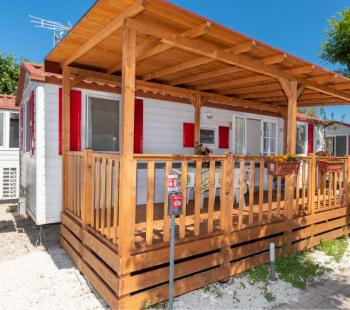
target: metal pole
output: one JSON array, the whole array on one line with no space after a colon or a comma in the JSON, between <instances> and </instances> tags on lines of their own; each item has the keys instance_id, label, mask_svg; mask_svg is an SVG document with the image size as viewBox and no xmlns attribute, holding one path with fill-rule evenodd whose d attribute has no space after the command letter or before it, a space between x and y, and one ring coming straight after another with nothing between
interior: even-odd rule
<instances>
[{"instance_id":1,"label":"metal pole","mask_svg":"<svg viewBox=\"0 0 350 310\"><path fill-rule=\"evenodd\" d=\"M173 310L173 306L174 292L173 293L174 287L174 266L175 246L175 216L173 213L171 216L171 227L170 246L170 257L169 276L169 310Z\"/></svg>"},{"instance_id":2,"label":"metal pole","mask_svg":"<svg viewBox=\"0 0 350 310\"><path fill-rule=\"evenodd\" d=\"M270 281L273 282L277 281L277 279L275 275L275 245L272 241L270 244L269 251L270 249Z\"/></svg>"}]
</instances>

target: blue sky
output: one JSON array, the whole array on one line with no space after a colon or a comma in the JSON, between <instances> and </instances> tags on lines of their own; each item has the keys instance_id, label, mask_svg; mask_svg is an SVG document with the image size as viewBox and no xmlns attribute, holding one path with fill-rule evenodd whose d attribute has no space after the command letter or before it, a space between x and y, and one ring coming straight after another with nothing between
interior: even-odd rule
<instances>
[{"instance_id":1,"label":"blue sky","mask_svg":"<svg viewBox=\"0 0 350 310\"><path fill-rule=\"evenodd\" d=\"M237 0L208 0L202 1L172 0L172 2L247 35L329 69L335 69L332 65L322 62L318 57L320 44L325 39L324 30L327 26L327 20L337 12L349 7L349 0ZM11 52L18 58L24 58L36 62L41 62L52 46L52 36L50 32L32 26L27 15L29 14L64 23L70 22L75 24L95 1L91 0L61 0L57 1L45 0L2 0L0 26L1 31L0 52ZM350 121L350 107L334 107L327 110L334 113L336 118L340 118L341 114L347 113L347 121Z\"/></svg>"}]
</instances>

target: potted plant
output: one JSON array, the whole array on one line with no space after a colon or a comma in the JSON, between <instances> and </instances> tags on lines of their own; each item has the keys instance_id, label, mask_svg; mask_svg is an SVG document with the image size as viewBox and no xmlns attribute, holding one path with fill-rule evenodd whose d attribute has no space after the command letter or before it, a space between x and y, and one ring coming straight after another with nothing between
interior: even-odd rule
<instances>
[{"instance_id":1,"label":"potted plant","mask_svg":"<svg viewBox=\"0 0 350 310\"><path fill-rule=\"evenodd\" d=\"M299 158L297 156L290 154L281 154L277 156L269 156L267 161L268 173L275 176L283 176L290 175L294 173L297 174L299 170L300 164Z\"/></svg>"},{"instance_id":2,"label":"potted plant","mask_svg":"<svg viewBox=\"0 0 350 310\"><path fill-rule=\"evenodd\" d=\"M204 146L201 144L197 144L197 145L194 150L194 154L197 155L202 155L206 156L210 154L211 152L212 154L212 150L208 147Z\"/></svg>"},{"instance_id":3,"label":"potted plant","mask_svg":"<svg viewBox=\"0 0 350 310\"><path fill-rule=\"evenodd\" d=\"M332 172L338 172L342 171L343 167L343 161L336 157L330 156L320 156L318 159L318 165L319 171L323 173Z\"/></svg>"}]
</instances>

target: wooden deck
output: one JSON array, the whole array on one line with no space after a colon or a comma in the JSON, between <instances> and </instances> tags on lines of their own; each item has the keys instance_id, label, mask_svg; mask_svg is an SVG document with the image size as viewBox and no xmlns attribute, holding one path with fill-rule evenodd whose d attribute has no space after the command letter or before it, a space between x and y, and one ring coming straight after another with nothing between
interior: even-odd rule
<instances>
[{"instance_id":1,"label":"wooden deck","mask_svg":"<svg viewBox=\"0 0 350 310\"><path fill-rule=\"evenodd\" d=\"M299 173L285 178L285 193L281 186L282 178L277 177L277 188L273 186L272 177L268 177L268 190L264 190L265 186L261 175L254 181L254 171L264 172L265 163L263 158L234 158L231 154L210 159L211 175L209 182L213 184L214 167L218 160L222 166L221 187L219 191L209 190L201 208L200 188L202 165L203 157L176 157L176 164L181 163L182 175L186 175L188 161L195 161L196 179L194 198L184 205L185 211L176 221L175 282L175 295L179 295L217 281L226 279L268 261L269 242L275 242L278 256L288 254L315 246L323 239L332 239L348 233L349 225L348 181L350 157L344 159L344 167L342 171L323 174L318 173L315 156L302 158L303 166ZM135 203L134 208L128 211L131 219L130 254L125 256L122 252L124 232L122 228L118 195L119 159L116 155L72 152L66 160L70 169L67 179L69 185L65 208L62 215L61 244L82 272L111 307L121 309L142 309L147 303L155 304L168 298L169 231L169 217L165 212L168 203L154 203L156 159L159 167L159 158L150 156L147 165L147 204L137 205L135 197L130 197ZM249 191L245 195L240 187L238 203L234 202L233 179L238 177L241 182L247 165L251 168ZM165 157L164 182L171 171L173 157ZM236 161L241 169L238 175L231 174ZM181 186L185 189L186 181Z\"/></svg>"}]
</instances>

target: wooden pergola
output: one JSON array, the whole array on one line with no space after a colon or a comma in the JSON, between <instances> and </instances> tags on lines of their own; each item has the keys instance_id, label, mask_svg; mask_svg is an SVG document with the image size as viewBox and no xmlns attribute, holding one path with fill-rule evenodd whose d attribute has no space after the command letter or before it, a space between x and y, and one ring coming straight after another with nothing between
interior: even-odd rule
<instances>
[{"instance_id":1,"label":"wooden pergola","mask_svg":"<svg viewBox=\"0 0 350 310\"><path fill-rule=\"evenodd\" d=\"M119 235L118 254L121 259L129 257L132 250L132 239L135 229L135 191L136 163L133 152L134 108L135 96L139 95L160 98L192 104L195 108L195 141L199 141L201 107L208 106L262 114L281 116L287 121L286 144L288 152L294 153L296 141L296 115L298 107L330 105L347 105L350 101L350 79L320 67L215 23L163 0L99 0L53 50L47 56L45 60L46 71L63 72L63 127L62 142L63 154L70 151L69 103L70 89L78 86L83 80L98 84L102 83L114 85L117 92L122 94L120 170L119 211L120 229L123 233Z\"/></svg>"}]
</instances>

